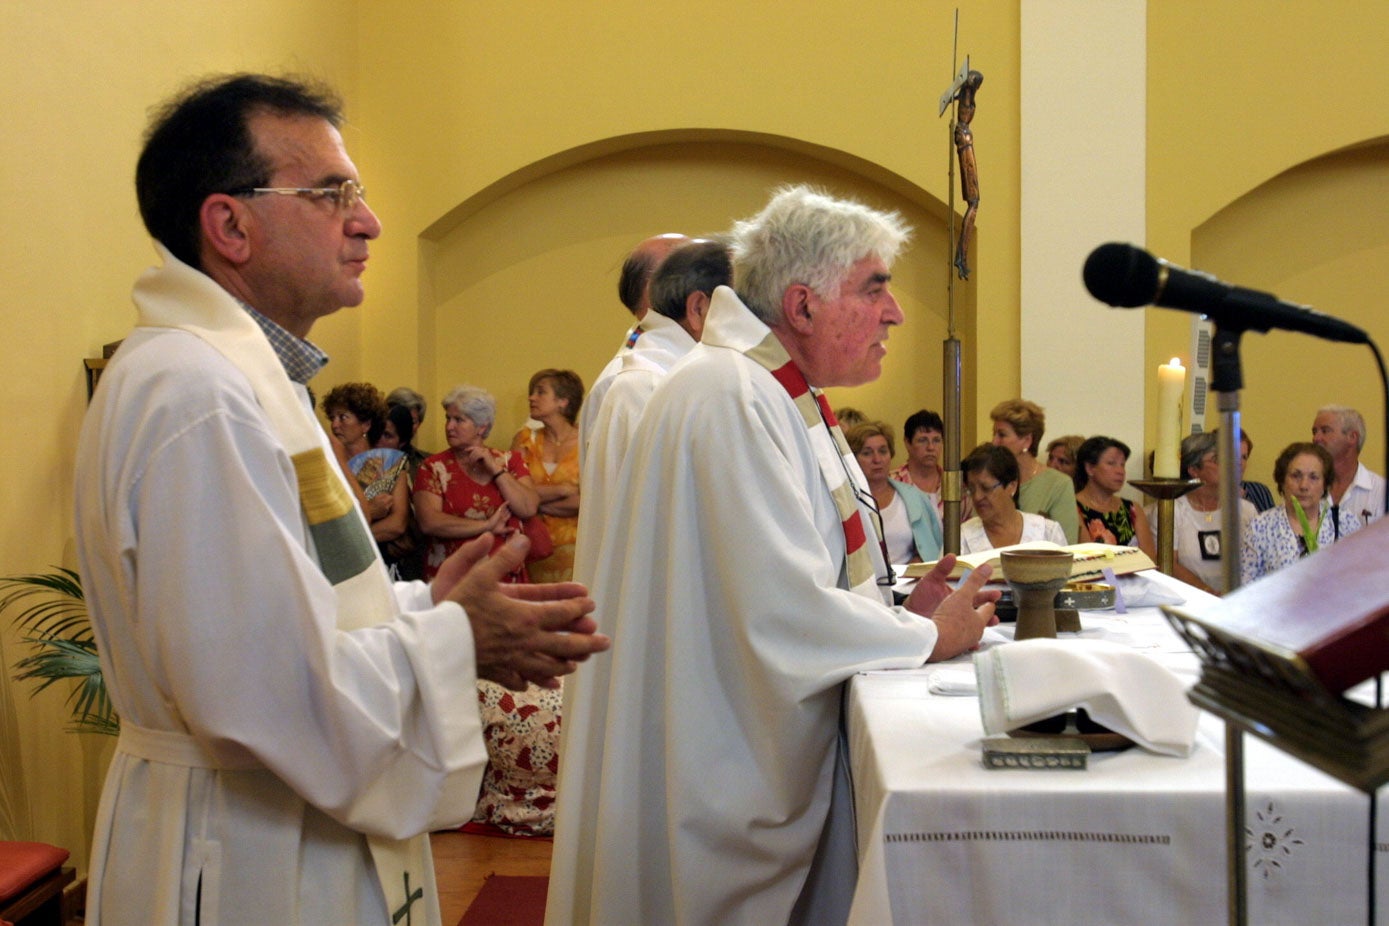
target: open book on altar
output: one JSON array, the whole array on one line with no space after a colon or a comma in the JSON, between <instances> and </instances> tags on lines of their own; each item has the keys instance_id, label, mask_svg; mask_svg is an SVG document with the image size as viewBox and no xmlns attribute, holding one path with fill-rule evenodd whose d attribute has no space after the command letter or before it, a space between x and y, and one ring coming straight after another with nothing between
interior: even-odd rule
<instances>
[{"instance_id":1,"label":"open book on altar","mask_svg":"<svg viewBox=\"0 0 1389 926\"><path fill-rule=\"evenodd\" d=\"M1118 546L1091 542L1062 546L1046 541L1033 541L1003 547L977 553L958 556L950 578L958 578L968 571L987 563L994 567L991 581L1002 582L1003 578L1000 566L1000 554L1005 551L1022 550L1060 550L1074 553L1072 581L1085 581L1101 578L1105 569L1111 569L1116 576L1156 568L1150 557L1137 547ZM923 576L932 569L937 561L907 564L904 574L910 578Z\"/></svg>"}]
</instances>

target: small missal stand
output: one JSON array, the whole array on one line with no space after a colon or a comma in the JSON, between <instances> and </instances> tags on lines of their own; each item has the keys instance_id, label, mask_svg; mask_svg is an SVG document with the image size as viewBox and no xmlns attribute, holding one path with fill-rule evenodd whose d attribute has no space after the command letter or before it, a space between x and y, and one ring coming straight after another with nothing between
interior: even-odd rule
<instances>
[{"instance_id":1,"label":"small missal stand","mask_svg":"<svg viewBox=\"0 0 1389 926\"><path fill-rule=\"evenodd\" d=\"M1191 607L1163 607L1169 621L1202 660L1202 674L1188 696L1193 702L1238 729L1256 735L1277 748L1370 795L1368 921L1374 923L1376 788L1389 781L1389 709L1381 708L1377 690L1374 706L1344 696L1348 689L1370 679L1389 671L1389 584L1384 578L1389 562L1389 518L1384 518L1330 547L1213 602ZM1227 756L1227 799L1242 800L1242 750ZM1244 834L1229 832L1232 847Z\"/></svg>"}]
</instances>

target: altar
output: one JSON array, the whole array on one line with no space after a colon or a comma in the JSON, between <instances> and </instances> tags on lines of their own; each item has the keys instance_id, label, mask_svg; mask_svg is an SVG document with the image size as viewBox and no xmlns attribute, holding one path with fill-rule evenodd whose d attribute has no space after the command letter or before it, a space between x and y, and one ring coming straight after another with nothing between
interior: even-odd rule
<instances>
[{"instance_id":1,"label":"altar","mask_svg":"<svg viewBox=\"0 0 1389 926\"><path fill-rule=\"evenodd\" d=\"M1187 759L1156 755L1138 748L1090 755L1087 770L987 770L981 760L982 727L977 697L932 694L931 683L937 671L958 678L972 661L967 657L919 669L864 673L850 681L847 711L857 813L860 871L851 920L858 924L1063 923L1067 924L1224 923L1227 916L1226 892L1224 724L1203 712L1194 751ZM1365 923L1368 797L1251 737L1245 740L1248 901L1251 924ZM1147 653L1194 684L1199 664L1155 608L1082 612L1082 636L1123 642ZM1203 594L1154 571L1141 574L1192 600ZM1381 820L1377 854L1385 848L1385 828ZM1385 908L1384 877L1376 906Z\"/></svg>"}]
</instances>

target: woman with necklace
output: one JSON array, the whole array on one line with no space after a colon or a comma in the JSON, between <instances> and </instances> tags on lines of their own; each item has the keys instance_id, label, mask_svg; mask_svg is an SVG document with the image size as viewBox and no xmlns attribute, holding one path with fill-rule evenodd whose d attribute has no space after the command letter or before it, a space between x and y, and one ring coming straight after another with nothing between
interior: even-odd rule
<instances>
[{"instance_id":1,"label":"woman with necklace","mask_svg":"<svg viewBox=\"0 0 1389 926\"><path fill-rule=\"evenodd\" d=\"M1018 508L1023 511L1040 514L1060 524L1070 544L1082 539L1071 481L1061 473L1045 466L1036 458L1045 426L1044 409L1029 400L1015 399L1000 403L991 410L990 416L993 420L992 444L1003 447L1013 453L1019 470Z\"/></svg>"},{"instance_id":2,"label":"woman with necklace","mask_svg":"<svg viewBox=\"0 0 1389 926\"><path fill-rule=\"evenodd\" d=\"M1177 578L1209 593L1220 595L1226 591L1223 568L1223 549L1219 490L1218 435L1212 431L1188 435L1182 442L1180 453L1182 470L1190 478L1199 480L1201 484L1175 501L1173 538L1174 548L1173 574ZM1240 499L1238 504L1242 535L1257 511L1249 501Z\"/></svg>"},{"instance_id":3,"label":"woman with necklace","mask_svg":"<svg viewBox=\"0 0 1389 926\"><path fill-rule=\"evenodd\" d=\"M539 509L539 496L520 454L493 450L484 444L495 420L495 401L489 392L473 386L459 386L447 393L442 404L446 414L445 432L449 449L427 458L417 473L413 497L415 512L422 530L431 540L425 563L425 579L431 579L448 555L470 538L486 533L494 534L496 546L521 527L519 519L533 517ZM509 580L515 582L529 581L524 565Z\"/></svg>"},{"instance_id":4,"label":"woman with necklace","mask_svg":"<svg viewBox=\"0 0 1389 926\"><path fill-rule=\"evenodd\" d=\"M1117 439L1097 435L1086 440L1077 451L1074 480L1076 505L1081 526L1081 540L1123 546L1136 546L1155 561L1156 555L1154 538L1145 513L1139 506L1119 495L1126 482L1126 464L1130 452L1127 445Z\"/></svg>"},{"instance_id":5,"label":"woman with necklace","mask_svg":"<svg viewBox=\"0 0 1389 926\"><path fill-rule=\"evenodd\" d=\"M584 388L577 374L569 370L543 369L532 375L528 388L530 417L543 425L537 429L523 427L515 436L511 449L522 455L539 496L539 511L550 533L554 551L550 556L530 564L528 569L533 582L567 582L572 576L580 501L577 415L583 402Z\"/></svg>"},{"instance_id":6,"label":"woman with necklace","mask_svg":"<svg viewBox=\"0 0 1389 926\"><path fill-rule=\"evenodd\" d=\"M1063 547L1067 542L1064 532L1058 523L1035 513L1019 511L1016 505L1019 475L1016 459L1007 449L990 444L985 444L976 448L962 461L961 468L965 482L965 494L972 502L977 515L961 525L961 554L970 554L1026 542L1047 540Z\"/></svg>"},{"instance_id":7,"label":"woman with necklace","mask_svg":"<svg viewBox=\"0 0 1389 926\"><path fill-rule=\"evenodd\" d=\"M1260 513L1252 519L1241 541L1241 583L1247 583L1278 570L1360 528L1363 523L1353 514L1342 510L1338 519L1333 519L1328 494L1334 474L1334 463L1327 449L1312 443L1297 442L1285 448L1275 462L1274 477L1276 488L1283 497L1283 504Z\"/></svg>"}]
</instances>

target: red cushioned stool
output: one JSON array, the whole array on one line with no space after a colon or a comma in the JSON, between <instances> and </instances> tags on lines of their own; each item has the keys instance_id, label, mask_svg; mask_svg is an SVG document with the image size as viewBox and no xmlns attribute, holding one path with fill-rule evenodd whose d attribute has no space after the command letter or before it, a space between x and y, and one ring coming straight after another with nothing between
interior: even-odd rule
<instances>
[{"instance_id":1,"label":"red cushioned stool","mask_svg":"<svg viewBox=\"0 0 1389 926\"><path fill-rule=\"evenodd\" d=\"M61 867L71 854L66 850L46 844L33 842L0 842L0 921L22 926L63 926L63 888L75 878L73 869Z\"/></svg>"}]
</instances>

